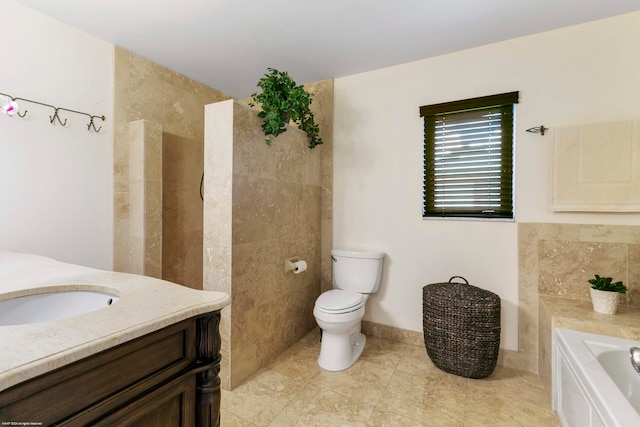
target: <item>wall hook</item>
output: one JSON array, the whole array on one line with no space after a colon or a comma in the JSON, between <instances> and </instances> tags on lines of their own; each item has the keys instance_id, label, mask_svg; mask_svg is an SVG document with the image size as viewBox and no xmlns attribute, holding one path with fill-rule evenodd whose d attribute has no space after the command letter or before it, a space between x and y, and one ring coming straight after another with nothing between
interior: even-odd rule
<instances>
[{"instance_id":1,"label":"wall hook","mask_svg":"<svg viewBox=\"0 0 640 427\"><path fill-rule=\"evenodd\" d=\"M97 134L101 129L102 128L100 125L100 127L96 129L94 121L95 118L98 118L102 120L103 121L105 120L105 116L104 115L102 116L90 116L90 121L86 128L90 131L92 127Z\"/></svg>"},{"instance_id":2,"label":"wall hook","mask_svg":"<svg viewBox=\"0 0 640 427\"><path fill-rule=\"evenodd\" d=\"M57 119L59 123L63 126L66 126L67 120L66 118L63 123L58 113L59 109L60 108L51 107L54 108L54 115L52 116L50 116L50 123L53 124L55 119Z\"/></svg>"},{"instance_id":3,"label":"wall hook","mask_svg":"<svg viewBox=\"0 0 640 427\"><path fill-rule=\"evenodd\" d=\"M543 137L545 133L545 131L549 130L549 128L547 128L542 125L541 126L529 128L530 129L526 129L526 132L533 133L540 133Z\"/></svg>"}]
</instances>

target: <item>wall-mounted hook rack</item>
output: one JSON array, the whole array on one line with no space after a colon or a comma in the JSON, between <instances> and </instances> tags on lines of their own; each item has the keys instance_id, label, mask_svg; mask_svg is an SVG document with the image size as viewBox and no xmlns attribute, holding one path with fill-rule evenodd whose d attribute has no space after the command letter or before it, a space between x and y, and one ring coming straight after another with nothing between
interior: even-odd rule
<instances>
[{"instance_id":1,"label":"wall-mounted hook rack","mask_svg":"<svg viewBox=\"0 0 640 427\"><path fill-rule=\"evenodd\" d=\"M542 125L540 126L534 127L527 129L526 128L526 132L533 133L538 133L544 136L545 132L549 130L549 128L547 128Z\"/></svg>"},{"instance_id":2,"label":"wall-mounted hook rack","mask_svg":"<svg viewBox=\"0 0 640 427\"><path fill-rule=\"evenodd\" d=\"M22 101L47 107L54 110L54 114L49 116L50 122L52 125L57 120L60 125L65 126L67 125L67 119L62 119L59 114L60 111L64 111L77 114L84 115L89 117L89 122L87 126L88 131L92 129L97 133L101 131L101 127L96 128L94 120L99 119L105 121L105 115L93 115L83 112L55 106L37 101L19 97L14 97L8 94L0 93L0 95L8 98L15 102ZM26 108L22 114L19 110L16 115L24 119L28 112Z\"/></svg>"}]
</instances>

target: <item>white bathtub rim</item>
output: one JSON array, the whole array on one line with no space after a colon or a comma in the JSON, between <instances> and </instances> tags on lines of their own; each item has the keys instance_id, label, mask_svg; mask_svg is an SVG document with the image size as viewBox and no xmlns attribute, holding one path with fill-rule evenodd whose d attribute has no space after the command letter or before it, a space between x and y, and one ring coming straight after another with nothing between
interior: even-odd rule
<instances>
[{"instance_id":1,"label":"white bathtub rim","mask_svg":"<svg viewBox=\"0 0 640 427\"><path fill-rule=\"evenodd\" d=\"M607 350L628 348L632 346L640 346L640 342L615 337L559 328L555 328L558 350L562 351L571 361L571 369L591 396L595 396L597 400L590 399L598 413L609 427L629 427L629 420L638 420L636 425L640 425L640 414L627 399L597 359L597 355L593 351L593 347L598 346L607 347ZM607 402L606 406L603 402Z\"/></svg>"}]
</instances>

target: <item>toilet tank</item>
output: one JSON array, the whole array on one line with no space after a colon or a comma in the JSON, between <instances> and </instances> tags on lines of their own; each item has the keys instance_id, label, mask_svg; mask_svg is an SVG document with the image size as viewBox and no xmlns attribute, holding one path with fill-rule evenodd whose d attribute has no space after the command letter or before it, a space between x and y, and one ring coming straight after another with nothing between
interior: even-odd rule
<instances>
[{"instance_id":1,"label":"toilet tank","mask_svg":"<svg viewBox=\"0 0 640 427\"><path fill-rule=\"evenodd\" d=\"M340 289L366 294L377 292L381 283L383 261L385 254L376 252L354 251L340 250L334 249L332 252L332 265L333 287Z\"/></svg>"}]
</instances>

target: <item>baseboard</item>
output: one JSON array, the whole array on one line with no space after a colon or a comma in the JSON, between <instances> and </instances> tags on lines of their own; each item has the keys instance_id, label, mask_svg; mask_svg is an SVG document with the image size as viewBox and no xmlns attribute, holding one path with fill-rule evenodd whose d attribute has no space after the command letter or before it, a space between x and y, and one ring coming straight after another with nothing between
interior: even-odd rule
<instances>
[{"instance_id":1,"label":"baseboard","mask_svg":"<svg viewBox=\"0 0 640 427\"><path fill-rule=\"evenodd\" d=\"M381 324L369 321L362 321L362 332L366 335L382 338L397 342L424 347L424 336L422 332L409 330ZM500 348L498 355L497 365L528 371L536 374L538 370L532 369L531 363L524 363L523 357L525 356L516 351Z\"/></svg>"},{"instance_id":2,"label":"baseboard","mask_svg":"<svg viewBox=\"0 0 640 427\"><path fill-rule=\"evenodd\" d=\"M366 335L387 339L393 341L420 346L424 346L424 338L422 332L414 331L398 328L393 326L385 325L368 321L362 321L362 332Z\"/></svg>"}]
</instances>

